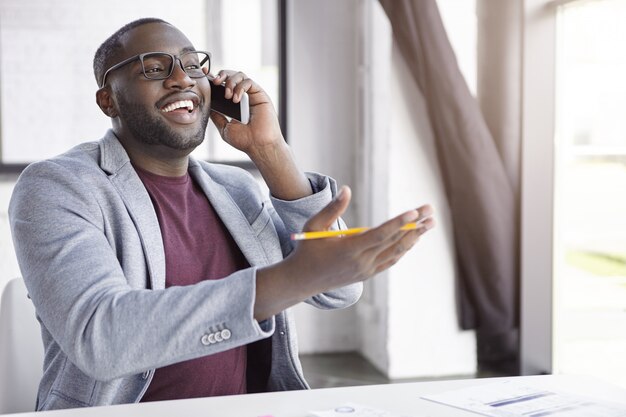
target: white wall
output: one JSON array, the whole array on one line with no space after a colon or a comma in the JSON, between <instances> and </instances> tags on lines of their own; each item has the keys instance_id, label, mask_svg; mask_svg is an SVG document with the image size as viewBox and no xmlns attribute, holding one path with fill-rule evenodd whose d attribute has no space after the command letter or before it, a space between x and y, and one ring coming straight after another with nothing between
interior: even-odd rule
<instances>
[{"instance_id":1,"label":"white wall","mask_svg":"<svg viewBox=\"0 0 626 417\"><path fill-rule=\"evenodd\" d=\"M458 326L455 292L456 272L451 220L437 159L431 127L426 117L426 104L410 74L399 51L394 45L392 56L391 96L395 98L390 122L389 155L390 178L388 201L390 214L395 214L427 202L436 208L437 227L428 233L409 254L393 267L389 274L389 329L388 336L389 362L388 375L395 378L471 374L476 370L474 331L461 331Z\"/></svg>"}]
</instances>

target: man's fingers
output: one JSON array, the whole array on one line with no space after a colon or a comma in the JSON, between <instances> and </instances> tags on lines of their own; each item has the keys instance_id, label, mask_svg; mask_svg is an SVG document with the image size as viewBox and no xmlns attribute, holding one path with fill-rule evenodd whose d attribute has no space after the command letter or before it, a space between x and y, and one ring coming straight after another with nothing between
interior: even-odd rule
<instances>
[{"instance_id":1,"label":"man's fingers","mask_svg":"<svg viewBox=\"0 0 626 417\"><path fill-rule=\"evenodd\" d=\"M422 234L431 229L436 225L436 222L434 218L432 217L428 217L427 219L422 222L421 222L424 226L424 228L420 229Z\"/></svg>"},{"instance_id":2,"label":"man's fingers","mask_svg":"<svg viewBox=\"0 0 626 417\"><path fill-rule=\"evenodd\" d=\"M246 92L251 89L251 88L254 84L252 80L250 79L246 79L235 86L233 92L233 102L238 103L240 102L244 92Z\"/></svg>"},{"instance_id":3,"label":"man's fingers","mask_svg":"<svg viewBox=\"0 0 626 417\"><path fill-rule=\"evenodd\" d=\"M386 242L386 246L376 247L370 249L370 256L375 258L374 269L374 273L378 273L389 268L401 259L419 240L421 236L434 227L435 223L433 217L429 217L420 223L423 226L415 230L405 231L402 233L400 238L394 237L393 239Z\"/></svg>"},{"instance_id":4,"label":"man's fingers","mask_svg":"<svg viewBox=\"0 0 626 417\"><path fill-rule=\"evenodd\" d=\"M244 92L248 94L249 98L249 103L251 107L257 105L272 102L269 98L258 84L248 77L245 73L228 70L220 70L212 79L212 84L224 84L225 90L225 98L231 100L235 103L239 103L241 101Z\"/></svg>"},{"instance_id":5,"label":"man's fingers","mask_svg":"<svg viewBox=\"0 0 626 417\"><path fill-rule=\"evenodd\" d=\"M357 237L365 242L363 243L368 247L387 246L389 239L397 238L402 235L396 235L402 232L401 228L408 223L415 222L419 216L419 212L416 210L411 210L389 220L381 225L366 232Z\"/></svg>"},{"instance_id":6,"label":"man's fingers","mask_svg":"<svg viewBox=\"0 0 626 417\"><path fill-rule=\"evenodd\" d=\"M424 218L429 217L433 215L434 211L433 207L429 205L422 205L424 206L420 206L417 210L419 211L420 215L420 220L422 220Z\"/></svg>"},{"instance_id":7,"label":"man's fingers","mask_svg":"<svg viewBox=\"0 0 626 417\"><path fill-rule=\"evenodd\" d=\"M374 247L378 246L383 251L385 247L394 243L402 237L404 231L400 229L408 223L417 222L418 231L421 235L434 226L434 220L432 217L434 211L431 205L423 205L417 209L408 211L386 222L381 225L366 232L359 238L365 238L369 247Z\"/></svg>"},{"instance_id":8,"label":"man's fingers","mask_svg":"<svg viewBox=\"0 0 626 417\"><path fill-rule=\"evenodd\" d=\"M351 191L349 187L343 186L333 200L317 214L310 219L305 225L303 229L306 232L326 230L331 227L336 220L344 213L348 206L351 198Z\"/></svg>"},{"instance_id":9,"label":"man's fingers","mask_svg":"<svg viewBox=\"0 0 626 417\"><path fill-rule=\"evenodd\" d=\"M225 89L225 98L232 100L236 103L240 101L241 96L243 92L248 90L252 87L253 83L243 72L224 71L220 71L220 80L224 83Z\"/></svg>"},{"instance_id":10,"label":"man's fingers","mask_svg":"<svg viewBox=\"0 0 626 417\"><path fill-rule=\"evenodd\" d=\"M225 71L222 72L227 74L227 76L225 80L225 84L226 88L234 89L237 85L248 78L243 72Z\"/></svg>"},{"instance_id":11,"label":"man's fingers","mask_svg":"<svg viewBox=\"0 0 626 417\"><path fill-rule=\"evenodd\" d=\"M379 251L378 254L373 254L377 264L385 263L391 260L399 260L406 252L412 248L419 239L419 238L423 233L421 228L417 230L407 231L396 241L392 244Z\"/></svg>"}]
</instances>

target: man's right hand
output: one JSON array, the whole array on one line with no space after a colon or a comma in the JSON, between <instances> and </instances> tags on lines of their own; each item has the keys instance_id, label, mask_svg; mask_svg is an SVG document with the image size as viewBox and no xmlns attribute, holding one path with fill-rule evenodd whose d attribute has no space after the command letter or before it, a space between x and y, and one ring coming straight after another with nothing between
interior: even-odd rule
<instances>
[{"instance_id":1,"label":"man's right hand","mask_svg":"<svg viewBox=\"0 0 626 417\"><path fill-rule=\"evenodd\" d=\"M314 295L368 279L395 264L417 241L421 235L434 226L432 206L426 205L397 216L377 227L358 235L300 241L294 250L287 258L280 262L257 271L257 287L254 314L258 321L266 319L277 313ZM348 207L351 196L349 187L343 187L333 201L307 222L304 228L304 232L326 230L332 226ZM424 218L423 227L414 230L404 231L400 229L404 224Z\"/></svg>"}]
</instances>

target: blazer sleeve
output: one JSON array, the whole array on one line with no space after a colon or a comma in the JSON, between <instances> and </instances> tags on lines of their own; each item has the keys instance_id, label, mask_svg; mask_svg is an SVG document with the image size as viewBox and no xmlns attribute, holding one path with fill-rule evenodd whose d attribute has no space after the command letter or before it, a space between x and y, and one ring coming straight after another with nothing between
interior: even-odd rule
<instances>
[{"instance_id":1,"label":"blazer sleeve","mask_svg":"<svg viewBox=\"0 0 626 417\"><path fill-rule=\"evenodd\" d=\"M223 351L270 336L274 332L275 323L273 318L259 324L253 317L256 276L256 268L243 269L222 280L208 280L195 285L157 290L131 288L105 229L105 217L98 199L103 194L81 176L80 170L47 161L34 164L25 170L16 184L9 208L10 223L18 261L30 296L42 323L68 358L86 374L98 380L108 380ZM99 184L104 187L108 179L104 178Z\"/></svg>"},{"instance_id":2,"label":"blazer sleeve","mask_svg":"<svg viewBox=\"0 0 626 417\"><path fill-rule=\"evenodd\" d=\"M293 248L293 242L289 239L292 233L301 232L307 220L323 209L337 194L337 185L335 179L315 173L306 173L307 177L311 185L314 194L291 202L271 197L272 206L276 209L271 213L280 239L283 252L286 256ZM322 309L331 309L344 308L356 303L362 294L363 284L359 282L337 289L316 295L306 300L307 303ZM336 223L331 229L336 230L345 229L346 225L341 218Z\"/></svg>"}]
</instances>

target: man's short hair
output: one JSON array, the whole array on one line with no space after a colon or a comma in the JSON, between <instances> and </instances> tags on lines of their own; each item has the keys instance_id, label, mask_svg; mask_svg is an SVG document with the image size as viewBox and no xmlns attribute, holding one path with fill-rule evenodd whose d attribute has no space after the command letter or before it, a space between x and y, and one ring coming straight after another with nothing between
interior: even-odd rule
<instances>
[{"instance_id":1,"label":"man's short hair","mask_svg":"<svg viewBox=\"0 0 626 417\"><path fill-rule=\"evenodd\" d=\"M170 25L170 23L158 18L140 18L125 25L119 29L103 42L97 50L94 56L93 65L94 75L99 86L105 71L112 65L115 65L110 62L111 58L117 54L123 47L120 38L129 31L139 26L150 23L162 23Z\"/></svg>"}]
</instances>

